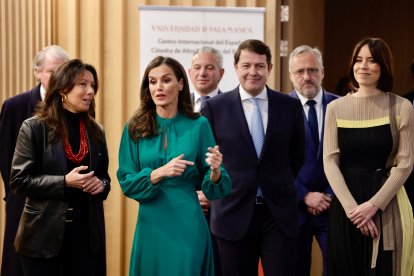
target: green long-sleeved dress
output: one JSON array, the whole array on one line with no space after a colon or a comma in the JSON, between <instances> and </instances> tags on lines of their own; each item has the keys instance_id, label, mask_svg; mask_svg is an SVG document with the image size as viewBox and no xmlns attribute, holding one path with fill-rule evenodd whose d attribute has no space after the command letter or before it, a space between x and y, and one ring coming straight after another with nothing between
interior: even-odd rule
<instances>
[{"instance_id":1,"label":"green long-sleeved dress","mask_svg":"<svg viewBox=\"0 0 414 276\"><path fill-rule=\"evenodd\" d=\"M148 138L144 138L135 143L128 134L128 125L124 128L119 151L119 168L117 173L118 179L124 194L140 203L138 219L131 254L129 275L141 275L145 276L168 275L192 276L197 275L214 275L213 255L209 229L198 200L196 188L200 186L207 198L211 200L222 198L229 194L231 189L231 181L226 171L221 168L221 178L217 184L210 181L210 168L205 161L207 148L215 145L214 138L208 121L202 116L196 119L191 119L179 112L174 118L168 119L157 116L157 122L159 126L159 134ZM193 166L188 166L182 175L178 177L165 178L156 185L151 185L150 176L152 170L161 167L180 154L184 154L184 159L195 162Z\"/></svg>"}]
</instances>

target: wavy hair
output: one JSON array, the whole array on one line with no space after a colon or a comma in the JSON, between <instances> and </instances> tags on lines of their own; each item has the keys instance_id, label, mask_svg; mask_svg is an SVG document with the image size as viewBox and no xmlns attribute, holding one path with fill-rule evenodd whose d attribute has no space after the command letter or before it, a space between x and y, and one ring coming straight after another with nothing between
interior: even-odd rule
<instances>
[{"instance_id":1,"label":"wavy hair","mask_svg":"<svg viewBox=\"0 0 414 276\"><path fill-rule=\"evenodd\" d=\"M99 82L96 70L92 65L83 63L80 59L72 59L62 64L50 77L49 83L44 101L39 103L35 114L46 123L45 124L49 131L49 142L56 142L67 137L66 123L63 114L64 109L62 103L62 97L70 92L74 87L76 83L85 71L89 71L93 75L94 81L94 90L96 96L99 86ZM88 111L81 114L86 126L92 135L91 140L99 139L103 139L102 133L99 126L94 119L95 111L95 102L92 101Z\"/></svg>"},{"instance_id":2,"label":"wavy hair","mask_svg":"<svg viewBox=\"0 0 414 276\"><path fill-rule=\"evenodd\" d=\"M200 117L199 113L195 113L193 110L193 106L190 92L188 79L184 68L178 61L170 57L157 56L148 64L141 82L140 95L140 99L141 103L139 108L130 120L128 130L130 136L134 141L138 141L138 139L156 135L158 134L158 128L156 118L156 106L151 96L149 88L149 72L153 69L162 65L165 65L172 69L173 72L178 81L183 80L183 86L182 91L179 92L178 103L178 110L190 118L194 119Z\"/></svg>"}]
</instances>

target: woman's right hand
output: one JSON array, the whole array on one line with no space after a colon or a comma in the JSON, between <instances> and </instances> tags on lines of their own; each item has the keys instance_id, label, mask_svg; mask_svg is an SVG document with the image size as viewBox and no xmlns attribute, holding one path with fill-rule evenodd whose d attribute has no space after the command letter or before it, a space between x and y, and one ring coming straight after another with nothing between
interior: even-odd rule
<instances>
[{"instance_id":1,"label":"woman's right hand","mask_svg":"<svg viewBox=\"0 0 414 276\"><path fill-rule=\"evenodd\" d=\"M159 168L152 171L150 176L150 180L152 184L156 184L164 178L167 177L173 177L182 175L182 173L186 170L187 166L195 165L194 164L194 162L182 159L184 158L184 154L182 154L177 157L172 159L165 165Z\"/></svg>"},{"instance_id":2,"label":"woman's right hand","mask_svg":"<svg viewBox=\"0 0 414 276\"><path fill-rule=\"evenodd\" d=\"M84 189L84 184L91 178L93 177L94 173L94 171L93 171L86 173L80 173L80 172L88 169L88 166L78 166L80 167L76 167L65 176L65 185L69 187L80 189Z\"/></svg>"},{"instance_id":3,"label":"woman's right hand","mask_svg":"<svg viewBox=\"0 0 414 276\"><path fill-rule=\"evenodd\" d=\"M368 237L371 236L373 239L379 235L379 232L377 227L372 219L369 219L364 225L359 228L362 234Z\"/></svg>"}]
</instances>

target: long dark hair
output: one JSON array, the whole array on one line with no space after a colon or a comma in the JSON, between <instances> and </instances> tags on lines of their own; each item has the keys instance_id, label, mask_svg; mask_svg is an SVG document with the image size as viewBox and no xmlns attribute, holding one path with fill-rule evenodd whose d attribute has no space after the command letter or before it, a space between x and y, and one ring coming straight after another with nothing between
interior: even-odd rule
<instances>
[{"instance_id":1,"label":"long dark hair","mask_svg":"<svg viewBox=\"0 0 414 276\"><path fill-rule=\"evenodd\" d=\"M373 59L380 67L380 77L377 84L377 88L383 92L387 92L392 90L394 81L393 76L393 59L391 51L389 47L385 41L379 38L366 38L357 43L354 49L350 64L349 71L349 75L355 88L359 88L359 83L356 81L353 70L354 64L355 64L359 53L361 49L364 45L367 45L371 53Z\"/></svg>"},{"instance_id":2,"label":"long dark hair","mask_svg":"<svg viewBox=\"0 0 414 276\"><path fill-rule=\"evenodd\" d=\"M141 82L140 95L140 107L130 120L128 130L129 134L134 141L139 141L137 139L152 136L158 134L156 115L156 105L152 99L149 87L149 72L153 69L162 65L167 65L173 72L178 81L183 80L183 86L182 91L179 92L178 101L178 110L190 118L196 119L195 118L199 117L199 113L194 112L189 88L189 84L185 70L181 64L176 60L170 57L159 56L155 58L148 64Z\"/></svg>"},{"instance_id":3,"label":"long dark hair","mask_svg":"<svg viewBox=\"0 0 414 276\"><path fill-rule=\"evenodd\" d=\"M98 77L95 69L92 65L83 63L80 59L72 59L62 64L55 72L51 74L44 101L39 103L35 114L42 119L49 131L49 142L56 142L67 137L66 125L63 114L62 98L73 89L77 81L85 71L89 71L93 75L94 81L94 90L96 95L99 85ZM103 138L99 126L94 119L95 111L95 103L93 100L90 106L88 112L80 113L83 119L92 136L92 140Z\"/></svg>"}]
</instances>

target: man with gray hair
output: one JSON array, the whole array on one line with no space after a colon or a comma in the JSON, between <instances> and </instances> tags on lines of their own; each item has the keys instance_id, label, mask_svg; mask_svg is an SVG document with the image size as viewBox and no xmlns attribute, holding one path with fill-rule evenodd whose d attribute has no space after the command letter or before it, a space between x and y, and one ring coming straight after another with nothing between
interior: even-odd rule
<instances>
[{"instance_id":1,"label":"man with gray hair","mask_svg":"<svg viewBox=\"0 0 414 276\"><path fill-rule=\"evenodd\" d=\"M194 93L192 95L195 111L200 111L204 105L204 101L221 93L218 86L220 81L222 78L224 73L223 62L223 57L220 51L211 47L203 47L198 49L193 53L191 67L188 71L191 81L195 89Z\"/></svg>"},{"instance_id":2,"label":"man with gray hair","mask_svg":"<svg viewBox=\"0 0 414 276\"><path fill-rule=\"evenodd\" d=\"M290 95L300 100L302 104L305 131L306 149L306 159L305 163L299 172L295 180L295 184L300 212L300 232L298 244L298 263L296 266L296 275L310 275L312 247L313 236L315 236L322 251L324 268L322 273L326 276L326 245L328 230L328 212L333 194L329 184L324 173L322 156L323 132L324 120L327 104L338 97L337 96L327 92L321 87L324 76L324 70L321 52L317 49L306 45L302 45L294 49L290 55L289 60L289 66L290 78L294 88Z\"/></svg>"},{"instance_id":3,"label":"man with gray hair","mask_svg":"<svg viewBox=\"0 0 414 276\"><path fill-rule=\"evenodd\" d=\"M219 89L218 85L224 74L223 61L223 57L221 52L214 48L205 46L198 49L193 53L191 67L188 71L190 78L195 90L191 95L194 106L194 111L199 112L204 106L207 100L216 96L217 95L222 93ZM208 224L210 224L210 213L211 203L204 195L202 191L198 188L198 198L203 211L206 217ZM215 269L215 276L221 276L220 259L218 255L217 243L215 238L212 234L212 239L214 255Z\"/></svg>"},{"instance_id":4,"label":"man with gray hair","mask_svg":"<svg viewBox=\"0 0 414 276\"><path fill-rule=\"evenodd\" d=\"M5 232L3 242L3 250L1 271L1 275L23 276L23 272L17 255L13 245L24 204L25 199L15 194L10 191L9 184L10 169L19 130L24 120L32 116L37 105L45 96L50 76L60 65L69 59L69 56L64 49L56 45L51 45L38 52L34 59L32 64L34 75L38 83L33 89L10 98L4 101L1 111L0 118L0 168L1 174L4 184L6 207L6 215Z\"/></svg>"}]
</instances>

